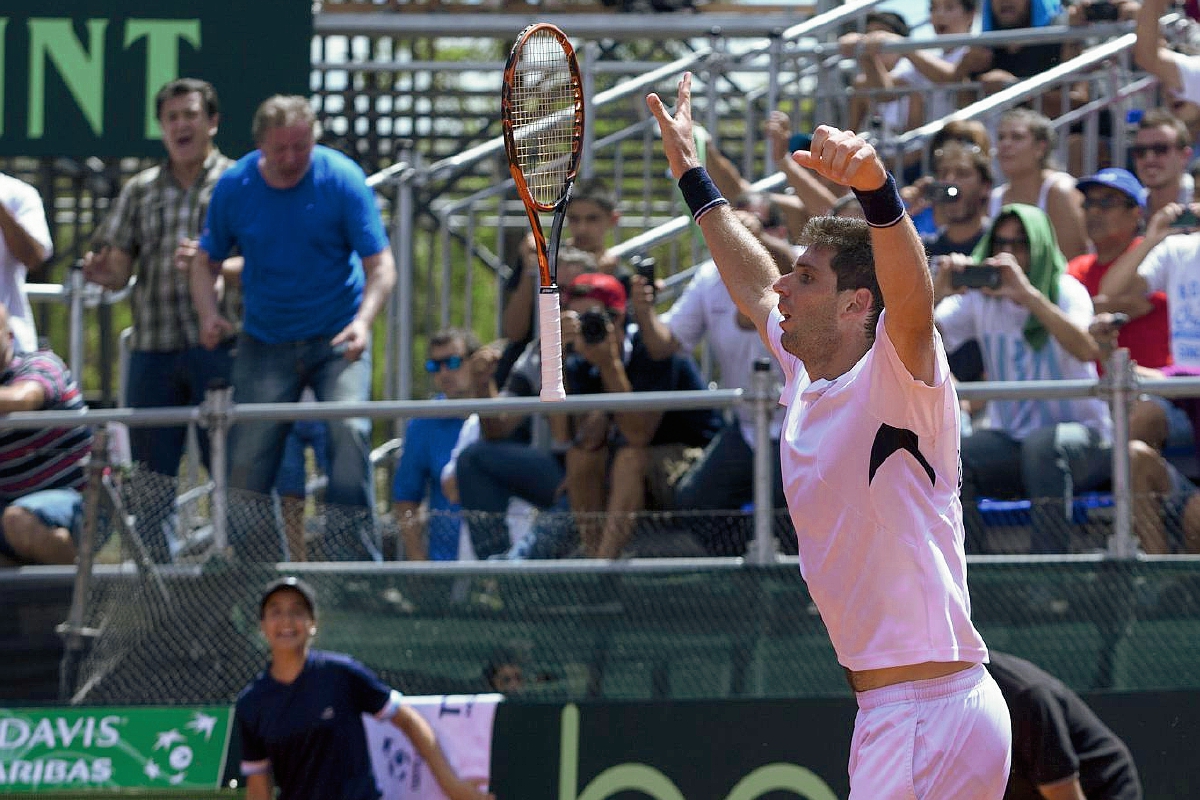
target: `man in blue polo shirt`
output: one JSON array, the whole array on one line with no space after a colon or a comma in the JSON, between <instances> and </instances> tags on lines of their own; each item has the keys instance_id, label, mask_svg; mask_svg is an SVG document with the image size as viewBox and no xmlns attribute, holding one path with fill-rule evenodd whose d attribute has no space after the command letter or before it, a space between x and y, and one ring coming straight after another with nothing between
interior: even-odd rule
<instances>
[{"instance_id":1,"label":"man in blue polo shirt","mask_svg":"<svg viewBox=\"0 0 1200 800\"><path fill-rule=\"evenodd\" d=\"M447 760L432 728L415 710L402 704L402 695L382 682L372 671L348 655L309 648L316 631L316 594L305 581L287 576L268 584L260 601L260 626L272 655L267 667L240 694L235 704L242 745L241 771L246 777L246 800L269 800L274 797L273 784L279 785L279 800L374 800L382 796L372 771L362 714L391 722L409 738L446 796L452 800L494 800L493 796L480 791L473 782L459 777Z\"/></svg>"},{"instance_id":2,"label":"man in blue polo shirt","mask_svg":"<svg viewBox=\"0 0 1200 800\"><path fill-rule=\"evenodd\" d=\"M370 398L370 327L395 283L395 266L376 204L361 169L345 156L315 143L320 130L307 98L275 96L260 104L252 125L258 149L243 157L222 176L214 191L191 277L192 296L200 319L202 345L212 348L234 328L218 311L216 280L220 263L236 246L246 259L242 275L244 318L233 370L234 399L240 403L296 402L305 386L311 386L319 401L361 401ZM242 519L232 525L233 542L241 557L257 560L278 560L282 549L273 528L269 497L290 424L286 421L245 422L234 427L231 442L230 486L250 495L238 500ZM325 502L340 509L331 515L331 554L341 558L378 559L371 514L374 493L369 460L369 419L330 420L329 431L330 472Z\"/></svg>"}]
</instances>

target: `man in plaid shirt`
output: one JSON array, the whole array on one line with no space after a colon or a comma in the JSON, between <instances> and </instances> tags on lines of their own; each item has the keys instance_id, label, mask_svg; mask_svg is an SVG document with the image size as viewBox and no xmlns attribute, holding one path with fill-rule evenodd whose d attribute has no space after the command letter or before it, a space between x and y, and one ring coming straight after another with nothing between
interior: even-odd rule
<instances>
[{"instance_id":1,"label":"man in plaid shirt","mask_svg":"<svg viewBox=\"0 0 1200 800\"><path fill-rule=\"evenodd\" d=\"M87 427L53 429L20 429L0 430L0 564L73 564L83 516L82 488L85 482L84 460L91 448L92 434ZM5 307L0 304L0 414L20 411L84 409L82 394L61 360L50 351L17 353L15 339Z\"/></svg>"},{"instance_id":2,"label":"man in plaid shirt","mask_svg":"<svg viewBox=\"0 0 1200 800\"><path fill-rule=\"evenodd\" d=\"M113 209L96 236L99 249L85 257L85 278L113 290L121 289L136 275L132 296L133 333L126 385L126 401L130 407L143 408L198 405L211 380L230 381L233 339L231 335L212 350L200 346L198 318L190 299L188 271L214 186L222 173L234 162L217 151L213 141L220 120L217 93L209 83L194 79L176 79L163 86L156 96L157 114L168 156L166 162L143 171L126 183ZM155 474L176 478L186 437L184 427L154 428L134 427L129 434L132 458ZM146 486L135 509L139 531L154 560L161 562L171 560L166 531L170 524L174 498L175 481L164 479L160 486ZM225 261L224 309L231 320L240 318L240 303L236 287L240 258ZM201 437L202 456L208 464L207 438Z\"/></svg>"}]
</instances>

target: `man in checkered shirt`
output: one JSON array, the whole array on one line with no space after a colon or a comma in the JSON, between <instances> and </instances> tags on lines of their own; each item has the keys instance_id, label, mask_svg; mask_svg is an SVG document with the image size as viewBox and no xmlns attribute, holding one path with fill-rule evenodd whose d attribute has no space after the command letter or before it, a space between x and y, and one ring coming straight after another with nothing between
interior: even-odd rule
<instances>
[{"instance_id":1,"label":"man in checkered shirt","mask_svg":"<svg viewBox=\"0 0 1200 800\"><path fill-rule=\"evenodd\" d=\"M213 141L219 122L219 102L214 88L205 81L179 78L163 86L156 96L157 113L168 160L143 171L126 183L115 205L96 237L99 248L85 258L85 277L111 290L123 289L136 274L132 297L133 328L125 398L130 407L143 408L198 405L211 380L230 381L233 336L211 351L200 346L198 318L190 298L188 272L212 191L220 175L234 162L217 151ZM151 472L173 479L177 476L186 435L184 427L156 428L134 427L129 434L132 458ZM171 560L167 539L174 499L174 481L166 479L138 494L136 513L139 531L153 558L159 562ZM224 263L228 283L223 302L230 319L240 318L236 276L241 260L233 257ZM201 436L202 455L208 464L207 439Z\"/></svg>"}]
</instances>

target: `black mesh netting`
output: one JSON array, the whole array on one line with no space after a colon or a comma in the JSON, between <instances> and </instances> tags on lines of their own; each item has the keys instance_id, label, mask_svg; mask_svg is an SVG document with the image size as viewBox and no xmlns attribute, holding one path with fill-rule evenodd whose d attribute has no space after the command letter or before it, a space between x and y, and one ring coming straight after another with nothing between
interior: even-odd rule
<instances>
[{"instance_id":1,"label":"black mesh netting","mask_svg":"<svg viewBox=\"0 0 1200 800\"><path fill-rule=\"evenodd\" d=\"M403 691L418 694L483 690L485 667L501 649L520 663L526 679L521 695L529 699L757 697L849 694L826 633L794 563L760 566L706 555L739 553L753 527L747 514L646 513L633 520L632 558L614 562L555 560L464 562L417 565L404 562L276 564L276 554L288 541L279 508L266 498L233 500L229 516L255 520L260 550L216 551L206 519L208 500L201 495L194 508L171 511L172 563L158 563L132 524L123 530L118 513L90 585L86 625L102 630L79 669L73 692L78 702L107 704L229 702L266 661L257 618L260 588L283 571L301 573L317 588L319 605L317 646L351 653ZM1200 687L1200 560L1185 558L1127 561L1077 555L1072 559L987 558L972 562L969 573L974 617L990 646L1033 659L1078 690ZM396 558L396 528L385 519L310 503L302 524L308 556L316 560L340 558L363 542ZM1111 510L1098 504L1083 516L1063 521L1075 551L1100 550L1111 533ZM1030 509L990 522L989 535L1016 553L1029 545ZM1183 539L1180 513L1146 497L1137 504L1139 528L1152 516L1171 541ZM779 550L794 553L794 537L784 514L775 526ZM137 490L175 496L175 487L139 479Z\"/></svg>"}]
</instances>

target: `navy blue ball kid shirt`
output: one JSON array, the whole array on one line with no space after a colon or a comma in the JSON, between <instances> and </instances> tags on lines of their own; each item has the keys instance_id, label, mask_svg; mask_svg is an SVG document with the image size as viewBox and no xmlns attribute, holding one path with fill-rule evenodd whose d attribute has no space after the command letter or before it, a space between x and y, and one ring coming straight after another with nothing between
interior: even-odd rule
<instances>
[{"instance_id":1,"label":"navy blue ball kid shirt","mask_svg":"<svg viewBox=\"0 0 1200 800\"><path fill-rule=\"evenodd\" d=\"M361 716L364 712L385 720L399 709L401 695L380 681L370 670L349 656L313 649L296 681L285 685L271 677L269 666L237 697L236 716L242 738L242 771L245 776L270 771L280 791L280 800L318 799L371 800L381 797L372 770Z\"/></svg>"}]
</instances>

